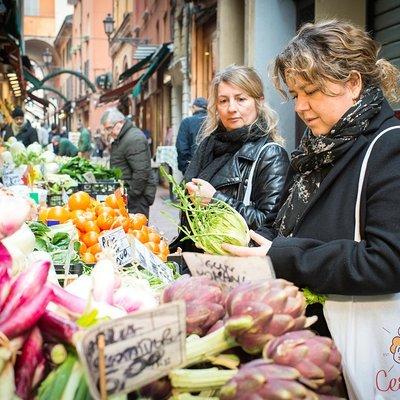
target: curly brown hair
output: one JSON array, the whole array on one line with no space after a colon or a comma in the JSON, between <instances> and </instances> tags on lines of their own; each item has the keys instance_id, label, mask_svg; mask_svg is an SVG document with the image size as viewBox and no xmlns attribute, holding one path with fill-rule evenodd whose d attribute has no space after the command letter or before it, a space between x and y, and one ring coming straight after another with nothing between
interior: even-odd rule
<instances>
[{"instance_id":1,"label":"curly brown hair","mask_svg":"<svg viewBox=\"0 0 400 400\"><path fill-rule=\"evenodd\" d=\"M344 83L350 80L353 72L357 72L361 75L363 86L379 86L388 100L396 102L400 99L400 70L385 59L378 59L378 54L381 46L375 41L362 29L348 22L336 20L329 20L315 23L307 23L300 28L297 34L280 54L276 58L273 64L273 81L275 86L286 99L288 95L284 89L282 83L286 84L289 76L298 76L307 82L311 82L317 85L321 91L328 94L324 82L329 81L336 83Z\"/></svg>"}]
</instances>

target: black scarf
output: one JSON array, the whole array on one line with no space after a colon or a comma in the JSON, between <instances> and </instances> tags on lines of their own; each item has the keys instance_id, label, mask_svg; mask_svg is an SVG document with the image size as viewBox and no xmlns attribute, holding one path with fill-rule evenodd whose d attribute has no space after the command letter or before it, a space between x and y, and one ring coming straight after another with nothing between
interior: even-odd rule
<instances>
[{"instance_id":1,"label":"black scarf","mask_svg":"<svg viewBox=\"0 0 400 400\"><path fill-rule=\"evenodd\" d=\"M361 97L343 116L333 127L328 135L320 136L314 136L307 127L299 147L292 154L291 165L297 174L285 202L279 212L275 223L275 227L282 236L290 236L298 222L301 218L309 203L315 196L320 185L335 163L339 159L351 148L355 141L367 128L371 119L379 112L384 98L381 89L374 87L370 87L365 89Z\"/></svg>"},{"instance_id":2,"label":"black scarf","mask_svg":"<svg viewBox=\"0 0 400 400\"><path fill-rule=\"evenodd\" d=\"M184 178L187 183L193 178L197 178L204 179L213 185L213 178L218 176L220 169L240 150L244 143L257 140L266 135L266 123L262 121L258 121L250 125L228 132L222 127L218 127L208 138L204 139L206 142L201 148L201 152L197 151L186 172Z\"/></svg>"}]
</instances>

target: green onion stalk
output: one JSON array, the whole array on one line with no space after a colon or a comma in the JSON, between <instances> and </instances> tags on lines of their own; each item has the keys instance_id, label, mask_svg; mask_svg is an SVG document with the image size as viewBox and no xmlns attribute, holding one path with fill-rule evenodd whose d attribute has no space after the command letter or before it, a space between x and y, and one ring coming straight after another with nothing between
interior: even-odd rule
<instances>
[{"instance_id":1,"label":"green onion stalk","mask_svg":"<svg viewBox=\"0 0 400 400\"><path fill-rule=\"evenodd\" d=\"M186 217L189 227L185 226L179 226L179 229L183 232L185 236L183 240L192 240L197 246L209 254L224 255L230 254L222 249L221 245L224 243L241 246L247 246L250 240L249 230L245 220L234 208L222 201L213 198L208 205L201 204L201 198L194 196L192 197L187 194L184 184L178 184L175 179L161 168L161 172L172 185L173 191L180 203L171 203L171 205L181 210Z\"/></svg>"}]
</instances>

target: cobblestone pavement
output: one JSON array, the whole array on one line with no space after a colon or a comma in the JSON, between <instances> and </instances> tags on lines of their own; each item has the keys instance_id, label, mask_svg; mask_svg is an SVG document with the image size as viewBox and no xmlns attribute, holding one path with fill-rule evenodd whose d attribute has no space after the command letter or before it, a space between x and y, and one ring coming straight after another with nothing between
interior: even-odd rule
<instances>
[{"instance_id":1,"label":"cobblestone pavement","mask_svg":"<svg viewBox=\"0 0 400 400\"><path fill-rule=\"evenodd\" d=\"M177 235L178 230L176 225L179 220L179 211L175 208L167 204L165 200L169 200L169 190L159 185L157 189L156 196L154 204L150 207L150 211L149 226L155 226L160 233L161 231L169 242Z\"/></svg>"}]
</instances>

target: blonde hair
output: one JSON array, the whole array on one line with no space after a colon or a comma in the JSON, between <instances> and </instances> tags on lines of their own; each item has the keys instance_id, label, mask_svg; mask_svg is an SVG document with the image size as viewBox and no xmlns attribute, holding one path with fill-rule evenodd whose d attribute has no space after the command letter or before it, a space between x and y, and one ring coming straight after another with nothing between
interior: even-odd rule
<instances>
[{"instance_id":1,"label":"blonde hair","mask_svg":"<svg viewBox=\"0 0 400 400\"><path fill-rule=\"evenodd\" d=\"M231 65L216 74L210 85L210 95L208 101L208 105L207 109L208 113L204 126L202 137L208 136L216 130L220 122L218 115L217 108L218 88L220 83L223 82L237 86L249 96L254 98L257 111L258 119L251 125L255 125L267 135L270 135L271 139L276 142L282 143L283 139L279 135L277 131L278 118L277 113L270 108L264 101L264 94L262 81L260 77L254 69L246 66Z\"/></svg>"},{"instance_id":2,"label":"blonde hair","mask_svg":"<svg viewBox=\"0 0 400 400\"><path fill-rule=\"evenodd\" d=\"M395 102L400 99L400 71L393 65L385 59L378 59L378 54L381 46L375 41L362 29L350 23L337 20L320 21L314 24L310 23L304 24L288 45L276 58L273 65L273 81L276 88L288 99L288 95L282 86L282 81L286 86L288 76L296 75L307 82L311 82L315 84L326 93L324 81L328 80L337 83L345 83L351 79L352 72L356 71L360 73L364 87L369 86L379 86L388 100Z\"/></svg>"}]
</instances>

